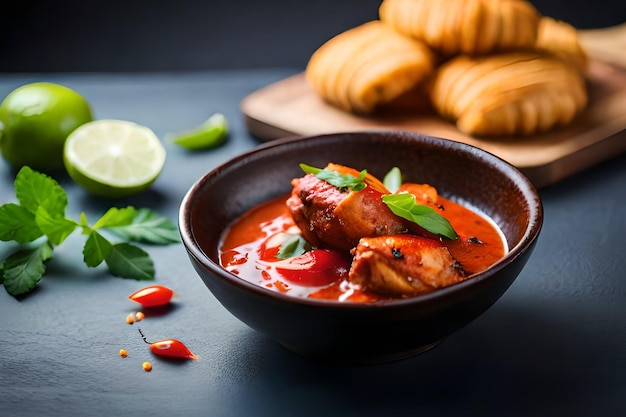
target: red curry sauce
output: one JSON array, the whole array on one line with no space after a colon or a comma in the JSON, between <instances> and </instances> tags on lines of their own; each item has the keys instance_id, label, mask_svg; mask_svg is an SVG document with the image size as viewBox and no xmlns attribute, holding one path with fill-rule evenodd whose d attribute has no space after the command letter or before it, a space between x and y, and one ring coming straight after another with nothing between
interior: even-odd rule
<instances>
[{"instance_id":1,"label":"red curry sauce","mask_svg":"<svg viewBox=\"0 0 626 417\"><path fill-rule=\"evenodd\" d=\"M246 213L227 229L220 245L220 262L225 269L247 281L281 292L295 296L357 302L371 302L386 298L378 295L365 293L346 280L350 261L349 254L344 254L346 260L328 277L324 285L300 285L284 278L275 266L278 260L275 256L279 248L272 244L272 237L284 232L297 234L299 230L292 219L285 203L287 195L272 200L258 206ZM450 252L461 264L467 272L476 273L485 269L503 257L508 250L502 234L494 223L486 217L451 200L438 196L438 203L443 209L440 213L450 222L458 235L458 239L454 240L442 239Z\"/></svg>"}]
</instances>

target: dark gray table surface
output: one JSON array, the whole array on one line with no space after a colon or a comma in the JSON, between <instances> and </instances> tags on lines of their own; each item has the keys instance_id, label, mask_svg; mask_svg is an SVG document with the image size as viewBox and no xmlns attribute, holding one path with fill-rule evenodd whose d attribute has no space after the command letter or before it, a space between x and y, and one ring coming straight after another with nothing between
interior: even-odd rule
<instances>
[{"instance_id":1,"label":"dark gray table surface","mask_svg":"<svg viewBox=\"0 0 626 417\"><path fill-rule=\"evenodd\" d=\"M80 258L82 237L76 232L58 250L36 292L19 302L0 289L0 415L8 417L29 416L303 416L337 415L354 416L618 416L626 410L626 259L624 240L626 233L626 153L621 155L540 191L545 207L545 223L534 254L512 287L489 311L431 351L403 361L364 367L328 367L303 360L235 319L212 296L194 272L182 245L146 248L156 262L156 282L172 287L177 293L174 308L159 317L151 316L139 324L149 339L176 338L184 341L201 360L175 364L153 358L137 332L137 324L130 326L123 319L138 308L126 296L146 283L112 277L103 268L87 269ZM238 104L248 93L296 72L288 69L144 75L105 74L5 75L0 78L0 97L23 83L39 80L58 82L80 91L92 104L97 118L121 118L150 126L159 136L193 126L214 112L223 112L232 123L228 144L216 150L192 154L166 143L168 158L163 173L148 193L116 202L90 197L65 178L60 178L69 195L68 215L77 216L82 209L93 219L114 204L150 208L176 221L180 200L195 180L216 165L260 143L246 132ZM13 170L0 161L0 203L13 201ZM149 374L141 369L143 360L150 360L155 368ZM13 246L0 242L0 255L4 258ZM126 348L131 356L122 360L118 349Z\"/></svg>"}]
</instances>

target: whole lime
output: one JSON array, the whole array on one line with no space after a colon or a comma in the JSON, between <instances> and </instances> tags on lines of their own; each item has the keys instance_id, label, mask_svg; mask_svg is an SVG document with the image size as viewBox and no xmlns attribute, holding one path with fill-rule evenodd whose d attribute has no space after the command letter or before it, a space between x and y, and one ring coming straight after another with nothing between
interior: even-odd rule
<instances>
[{"instance_id":1,"label":"whole lime","mask_svg":"<svg viewBox=\"0 0 626 417\"><path fill-rule=\"evenodd\" d=\"M17 168L27 165L33 169L48 172L63 168L63 150L65 141L69 134L82 124L93 120L92 110L86 99L75 91L67 87L57 84L45 82L37 82L21 86L9 93L0 105L0 150L3 156L9 163Z\"/></svg>"}]
</instances>

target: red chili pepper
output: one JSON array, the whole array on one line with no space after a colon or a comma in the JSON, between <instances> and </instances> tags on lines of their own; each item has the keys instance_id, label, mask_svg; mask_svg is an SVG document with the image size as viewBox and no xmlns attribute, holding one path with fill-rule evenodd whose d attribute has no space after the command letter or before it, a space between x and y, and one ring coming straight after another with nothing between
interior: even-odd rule
<instances>
[{"instance_id":1,"label":"red chili pepper","mask_svg":"<svg viewBox=\"0 0 626 417\"><path fill-rule=\"evenodd\" d=\"M167 339L150 343L150 351L156 355L176 358L189 359L197 360L198 358L185 344L175 339Z\"/></svg>"},{"instance_id":2,"label":"red chili pepper","mask_svg":"<svg viewBox=\"0 0 626 417\"><path fill-rule=\"evenodd\" d=\"M174 293L170 288L160 285L153 285L141 289L128 296L128 298L140 304L145 307L155 307L165 305L169 303L174 294Z\"/></svg>"},{"instance_id":3,"label":"red chili pepper","mask_svg":"<svg viewBox=\"0 0 626 417\"><path fill-rule=\"evenodd\" d=\"M345 256L339 252L323 249L315 249L298 256L274 263L276 270L286 280L304 286L320 286L327 285L336 281L347 274L350 268L350 260Z\"/></svg>"},{"instance_id":4,"label":"red chili pepper","mask_svg":"<svg viewBox=\"0 0 626 417\"><path fill-rule=\"evenodd\" d=\"M198 360L198 356L193 353L185 344L178 340L174 339L166 339L153 342L148 342L140 328L138 330L144 341L150 345L150 349L153 354L161 356L173 358L188 359Z\"/></svg>"}]
</instances>

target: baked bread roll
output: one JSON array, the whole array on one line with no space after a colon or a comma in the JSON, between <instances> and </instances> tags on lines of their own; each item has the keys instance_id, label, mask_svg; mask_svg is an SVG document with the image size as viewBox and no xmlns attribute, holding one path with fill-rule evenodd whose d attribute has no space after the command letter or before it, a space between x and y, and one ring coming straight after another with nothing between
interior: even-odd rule
<instances>
[{"instance_id":1,"label":"baked bread roll","mask_svg":"<svg viewBox=\"0 0 626 417\"><path fill-rule=\"evenodd\" d=\"M588 99L584 77L578 70L556 58L532 52L517 52L481 57L457 56L441 66L434 77L431 86L430 94L433 107L443 116L456 122L457 128L466 134L480 136L500 136L529 135L547 131L557 126L569 124L573 119L586 105Z\"/></svg>"},{"instance_id":2,"label":"baked bread roll","mask_svg":"<svg viewBox=\"0 0 626 417\"><path fill-rule=\"evenodd\" d=\"M339 108L353 113L366 114L374 112L377 108L393 101L413 90L433 73L435 64L434 52L422 42L405 37L376 19L350 29L337 35L326 42L312 54L305 71L305 77L316 92L326 101Z\"/></svg>"},{"instance_id":3,"label":"baked bread roll","mask_svg":"<svg viewBox=\"0 0 626 417\"><path fill-rule=\"evenodd\" d=\"M423 41L436 50L446 55L463 54L487 54L496 51L531 48L535 46L540 15L531 3L525 0L384 0L379 8L379 19L405 35Z\"/></svg>"},{"instance_id":4,"label":"baked bread roll","mask_svg":"<svg viewBox=\"0 0 626 417\"><path fill-rule=\"evenodd\" d=\"M550 17L545 16L541 18L538 31L538 36L536 44L536 49L542 52L551 54L574 66L582 72L586 72L588 62L588 58L587 54L579 40L577 30L567 22L556 20Z\"/></svg>"}]
</instances>

